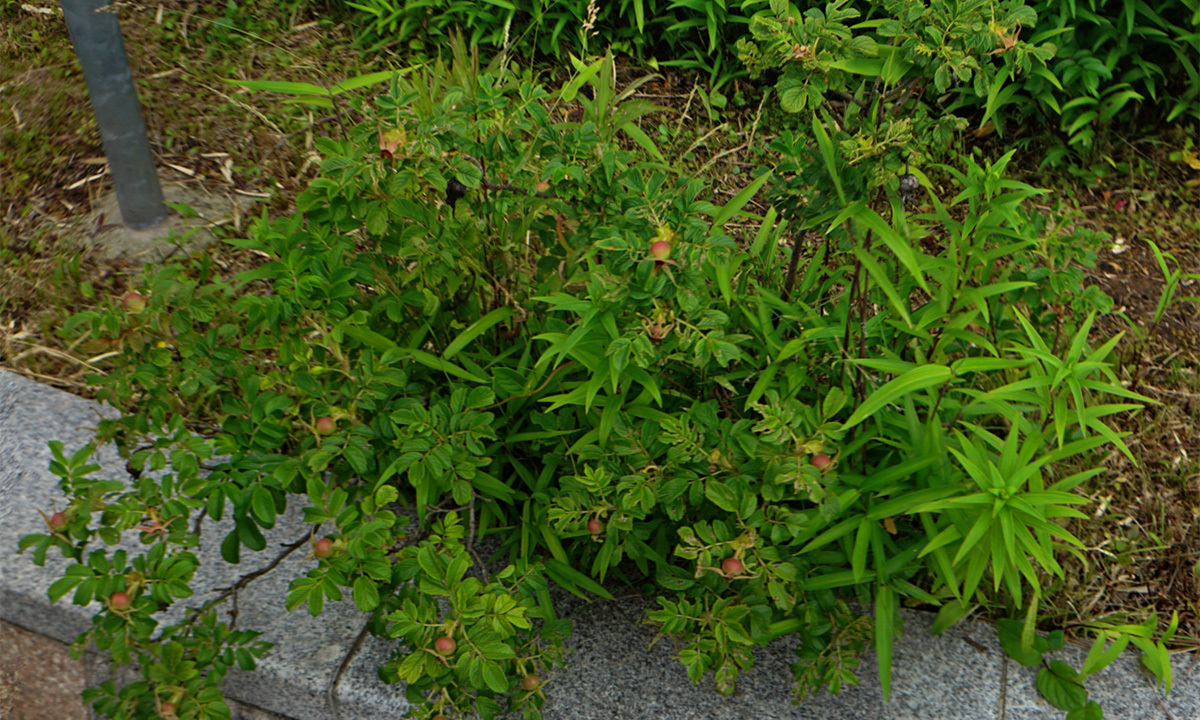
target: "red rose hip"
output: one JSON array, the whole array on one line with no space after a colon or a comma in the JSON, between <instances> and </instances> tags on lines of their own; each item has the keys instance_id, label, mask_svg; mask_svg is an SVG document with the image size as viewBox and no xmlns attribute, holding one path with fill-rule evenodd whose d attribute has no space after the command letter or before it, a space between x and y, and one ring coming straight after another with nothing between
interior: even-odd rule
<instances>
[{"instance_id":1,"label":"red rose hip","mask_svg":"<svg viewBox=\"0 0 1200 720\"><path fill-rule=\"evenodd\" d=\"M651 243L649 250L651 256L656 260L662 261L669 259L671 252L671 244L664 240L659 240Z\"/></svg>"},{"instance_id":2,"label":"red rose hip","mask_svg":"<svg viewBox=\"0 0 1200 720\"><path fill-rule=\"evenodd\" d=\"M132 600L126 592L122 591L118 591L111 594L109 599L109 603L112 609L118 611L124 611L130 609L132 605Z\"/></svg>"},{"instance_id":3,"label":"red rose hip","mask_svg":"<svg viewBox=\"0 0 1200 720\"><path fill-rule=\"evenodd\" d=\"M815 455L811 459L811 464L819 470L824 470L830 466L833 460L826 454L820 453Z\"/></svg>"},{"instance_id":4,"label":"red rose hip","mask_svg":"<svg viewBox=\"0 0 1200 720\"><path fill-rule=\"evenodd\" d=\"M454 653L457 647L454 639L448 636L444 636L437 639L434 644L436 652L440 655L444 656L448 656Z\"/></svg>"},{"instance_id":5,"label":"red rose hip","mask_svg":"<svg viewBox=\"0 0 1200 720\"><path fill-rule=\"evenodd\" d=\"M331 417L325 416L316 420L316 428L318 433L327 435L333 432L336 428L336 422Z\"/></svg>"},{"instance_id":6,"label":"red rose hip","mask_svg":"<svg viewBox=\"0 0 1200 720\"><path fill-rule=\"evenodd\" d=\"M320 538L314 545L314 553L318 558L325 559L329 557L333 554L333 547L334 543L332 539L328 538Z\"/></svg>"},{"instance_id":7,"label":"red rose hip","mask_svg":"<svg viewBox=\"0 0 1200 720\"><path fill-rule=\"evenodd\" d=\"M522 689L526 691L532 691L536 689L540 686L540 679L538 675L532 673L522 678L521 683Z\"/></svg>"},{"instance_id":8,"label":"red rose hip","mask_svg":"<svg viewBox=\"0 0 1200 720\"><path fill-rule=\"evenodd\" d=\"M594 518L587 521L587 528L590 533L595 534L599 534L603 529L603 523L599 520Z\"/></svg>"},{"instance_id":9,"label":"red rose hip","mask_svg":"<svg viewBox=\"0 0 1200 720\"><path fill-rule=\"evenodd\" d=\"M67 525L66 516L61 512L55 512L50 517L48 521L48 525L52 531L57 532L64 530Z\"/></svg>"},{"instance_id":10,"label":"red rose hip","mask_svg":"<svg viewBox=\"0 0 1200 720\"><path fill-rule=\"evenodd\" d=\"M722 563L722 569L725 575L728 576L737 575L743 572L744 568L742 561L734 557L725 559Z\"/></svg>"},{"instance_id":11,"label":"red rose hip","mask_svg":"<svg viewBox=\"0 0 1200 720\"><path fill-rule=\"evenodd\" d=\"M130 292L123 296L122 300L122 304L126 312L135 314L141 312L145 309L147 298L141 294L136 292Z\"/></svg>"}]
</instances>

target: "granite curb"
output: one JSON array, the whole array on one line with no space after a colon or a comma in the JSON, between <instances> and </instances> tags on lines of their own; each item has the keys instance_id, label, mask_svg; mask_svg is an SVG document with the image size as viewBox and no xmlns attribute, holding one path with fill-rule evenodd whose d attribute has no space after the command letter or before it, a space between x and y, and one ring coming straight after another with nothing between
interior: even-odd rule
<instances>
[{"instance_id":1,"label":"granite curb","mask_svg":"<svg viewBox=\"0 0 1200 720\"><path fill-rule=\"evenodd\" d=\"M990 624L966 620L937 637L929 636L931 614L904 610L905 631L895 645L891 696L884 704L873 654L866 654L859 669L861 684L834 695L823 693L793 704L790 665L794 660L795 638L785 638L755 652L756 666L741 676L734 696L717 696L709 680L692 686L670 640L655 641L652 629L638 621L648 602L640 597L616 601L564 602L562 612L576 623L566 668L549 679L546 720L706 719L973 720L1061 720L1065 714L1046 703L1036 691L1036 671L1006 660ZM66 562L52 550L43 569L14 552L20 536L44 529L38 510L62 503L56 477L49 473L49 440L62 440L67 454L91 439L99 416L117 417L115 410L0 370L0 546L11 550L0 551L0 619L66 643L88 627L93 608L74 607L67 596L51 606L45 590ZM307 572L314 562L296 551L239 595L238 626L264 631L264 638L277 644L254 672L232 671L224 686L231 699L298 720L322 720L333 717L327 689L367 617L348 601L328 604L319 619L282 607L289 581ZM1173 659L1174 689L1168 698L1156 687L1134 654L1128 652L1086 684L1110 720L1200 720L1200 653L1177 654ZM341 720L397 719L409 708L401 688L379 683L374 670L391 652L390 644L369 636L343 673L336 689ZM267 534L268 550L251 556L234 569L222 562L214 542L224 533L210 532L198 551L202 569L193 583L196 605L216 589L274 559L272 550L302 535L303 523L294 505ZM124 478L128 476L116 449L111 444L97 451L98 477ZM1060 654L1078 666L1086 650L1068 645Z\"/></svg>"}]
</instances>

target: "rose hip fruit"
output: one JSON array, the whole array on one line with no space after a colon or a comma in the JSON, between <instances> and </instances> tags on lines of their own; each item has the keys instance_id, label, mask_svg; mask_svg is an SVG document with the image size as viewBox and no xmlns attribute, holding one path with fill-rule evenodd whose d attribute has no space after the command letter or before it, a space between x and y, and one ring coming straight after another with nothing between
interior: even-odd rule
<instances>
[{"instance_id":1,"label":"rose hip fruit","mask_svg":"<svg viewBox=\"0 0 1200 720\"><path fill-rule=\"evenodd\" d=\"M671 252L671 244L664 240L659 240L651 243L649 250L651 256L656 260L662 261L669 259Z\"/></svg>"},{"instance_id":2,"label":"rose hip fruit","mask_svg":"<svg viewBox=\"0 0 1200 720\"><path fill-rule=\"evenodd\" d=\"M333 554L333 547L334 543L332 539L326 537L317 540L314 546L314 553L318 558L325 559L329 557Z\"/></svg>"},{"instance_id":3,"label":"rose hip fruit","mask_svg":"<svg viewBox=\"0 0 1200 720\"><path fill-rule=\"evenodd\" d=\"M162 716L167 717L171 717L175 716L176 712L176 708L174 704L170 702L164 702L161 707L161 712Z\"/></svg>"},{"instance_id":4,"label":"rose hip fruit","mask_svg":"<svg viewBox=\"0 0 1200 720\"><path fill-rule=\"evenodd\" d=\"M448 719L445 715L439 714L432 717L431 720L448 720Z\"/></svg>"},{"instance_id":5,"label":"rose hip fruit","mask_svg":"<svg viewBox=\"0 0 1200 720\"><path fill-rule=\"evenodd\" d=\"M587 528L590 533L595 534L599 534L603 529L603 523L599 520L594 518L587 521Z\"/></svg>"},{"instance_id":6,"label":"rose hip fruit","mask_svg":"<svg viewBox=\"0 0 1200 720\"><path fill-rule=\"evenodd\" d=\"M454 639L448 636L439 637L435 642L435 649L438 654L444 656L448 656L454 653L457 647Z\"/></svg>"},{"instance_id":7,"label":"rose hip fruit","mask_svg":"<svg viewBox=\"0 0 1200 720\"><path fill-rule=\"evenodd\" d=\"M832 461L828 455L823 453L815 454L811 459L811 464L819 470L824 470L829 467Z\"/></svg>"},{"instance_id":8,"label":"rose hip fruit","mask_svg":"<svg viewBox=\"0 0 1200 720\"><path fill-rule=\"evenodd\" d=\"M526 691L532 691L538 688L540 684L540 679L538 675L532 673L522 678L521 683L521 688Z\"/></svg>"},{"instance_id":9,"label":"rose hip fruit","mask_svg":"<svg viewBox=\"0 0 1200 720\"><path fill-rule=\"evenodd\" d=\"M744 568L742 561L734 557L725 559L722 563L722 571L728 576L737 575L743 572Z\"/></svg>"},{"instance_id":10,"label":"rose hip fruit","mask_svg":"<svg viewBox=\"0 0 1200 720\"><path fill-rule=\"evenodd\" d=\"M130 609L132 605L132 600L126 592L122 591L116 591L110 595L109 602L112 609L118 611L124 611Z\"/></svg>"},{"instance_id":11,"label":"rose hip fruit","mask_svg":"<svg viewBox=\"0 0 1200 720\"><path fill-rule=\"evenodd\" d=\"M317 419L315 424L317 432L321 434L331 434L336 428L336 422L330 417L326 416Z\"/></svg>"},{"instance_id":12,"label":"rose hip fruit","mask_svg":"<svg viewBox=\"0 0 1200 720\"><path fill-rule=\"evenodd\" d=\"M57 532L64 530L67 525L66 516L61 512L55 512L49 517L48 524L51 530Z\"/></svg>"},{"instance_id":13,"label":"rose hip fruit","mask_svg":"<svg viewBox=\"0 0 1200 720\"><path fill-rule=\"evenodd\" d=\"M130 313L139 313L145 310L147 298L141 294L136 292L131 292L124 295L122 299L122 303L125 310Z\"/></svg>"}]
</instances>

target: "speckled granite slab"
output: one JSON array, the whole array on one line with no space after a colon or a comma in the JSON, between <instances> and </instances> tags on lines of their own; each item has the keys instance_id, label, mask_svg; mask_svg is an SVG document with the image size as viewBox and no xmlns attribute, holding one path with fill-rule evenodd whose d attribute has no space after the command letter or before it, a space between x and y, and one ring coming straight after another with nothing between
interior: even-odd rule
<instances>
[{"instance_id":1,"label":"speckled granite slab","mask_svg":"<svg viewBox=\"0 0 1200 720\"><path fill-rule=\"evenodd\" d=\"M873 656L867 655L860 669L861 685L834 696L825 693L793 705L789 664L794 661L794 640L784 639L756 652L756 667L743 674L733 697L717 696L709 682L691 686L669 640L652 643L654 631L639 622L647 602L639 598L583 603L568 597L561 610L575 621L568 666L549 680L546 720L739 720L743 718L805 720L1060 720L1064 715L1037 696L1034 671L1004 659L992 629L984 623L965 622L936 638L929 636L930 615L905 611L906 631L896 645L890 702L882 702ZM88 626L91 610L70 605L68 597L51 606L45 591L64 563L52 550L43 569L15 553L18 538L45 525L36 511L62 502L55 477L48 472L50 439L63 441L68 455L91 438L99 413L115 418L114 410L0 370L0 547L13 549L0 552L0 618L67 643ZM239 627L258 629L276 646L253 673L232 672L225 686L230 698L299 720L333 718L326 689L366 620L351 602L328 603L321 618L284 610L287 584L312 566L299 550L238 596ZM1175 656L1175 691L1165 699L1146 677L1135 655L1128 654L1087 684L1112 720L1200 720L1200 664L1192 654ZM391 652L388 644L369 637L341 676L337 693L342 720L396 719L409 708L401 689L380 684L374 670ZM267 535L270 550L250 555L240 566L228 566L219 557L220 528L210 526L201 549L201 570L194 584L197 604L209 593L272 561L274 549L303 535L298 506L291 509ZM103 477L127 478L119 453L109 445L95 456ZM1083 651L1068 647L1066 659L1079 662Z\"/></svg>"}]
</instances>

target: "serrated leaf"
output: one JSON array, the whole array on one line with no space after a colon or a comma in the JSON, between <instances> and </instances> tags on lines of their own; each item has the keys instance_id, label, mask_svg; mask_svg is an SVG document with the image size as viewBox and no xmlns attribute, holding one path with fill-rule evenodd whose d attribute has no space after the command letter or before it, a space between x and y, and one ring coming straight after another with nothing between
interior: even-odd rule
<instances>
[{"instance_id":1,"label":"serrated leaf","mask_svg":"<svg viewBox=\"0 0 1200 720\"><path fill-rule=\"evenodd\" d=\"M264 526L269 528L273 526L275 521L275 504L270 492L260 485L254 491L251 497L251 509L256 519Z\"/></svg>"},{"instance_id":2,"label":"serrated leaf","mask_svg":"<svg viewBox=\"0 0 1200 720\"><path fill-rule=\"evenodd\" d=\"M489 688L498 693L504 693L508 691L509 685L508 679L500 665L496 663L487 662L483 664L483 673L484 679Z\"/></svg>"},{"instance_id":3,"label":"serrated leaf","mask_svg":"<svg viewBox=\"0 0 1200 720\"><path fill-rule=\"evenodd\" d=\"M737 512L738 506L736 494L730 486L720 481L714 480L710 480L706 483L705 494L708 499L719 507L729 512Z\"/></svg>"},{"instance_id":4,"label":"serrated leaf","mask_svg":"<svg viewBox=\"0 0 1200 720\"><path fill-rule=\"evenodd\" d=\"M369 612L375 609L379 603L379 595L378 590L374 582L365 576L360 576L355 581L353 587L353 598L355 603L359 609L365 612Z\"/></svg>"}]
</instances>

